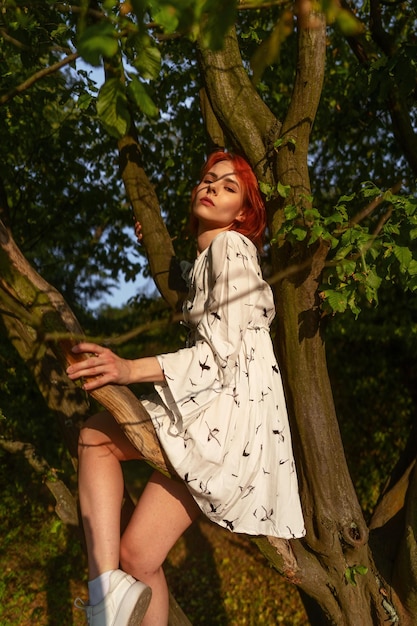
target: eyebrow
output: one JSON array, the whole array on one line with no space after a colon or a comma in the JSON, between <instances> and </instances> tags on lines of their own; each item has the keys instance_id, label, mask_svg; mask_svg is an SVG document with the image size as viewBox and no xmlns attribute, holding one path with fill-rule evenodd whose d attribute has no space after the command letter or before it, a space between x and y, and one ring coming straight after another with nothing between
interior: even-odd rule
<instances>
[{"instance_id":1,"label":"eyebrow","mask_svg":"<svg viewBox=\"0 0 417 626\"><path fill-rule=\"evenodd\" d=\"M208 172L207 171L206 176L211 176L217 180L215 181L218 181L224 179L226 182L231 183L235 185L239 188L240 188L240 186L237 180L230 178L231 175L236 176L234 172L225 174L219 177L213 172Z\"/></svg>"}]
</instances>

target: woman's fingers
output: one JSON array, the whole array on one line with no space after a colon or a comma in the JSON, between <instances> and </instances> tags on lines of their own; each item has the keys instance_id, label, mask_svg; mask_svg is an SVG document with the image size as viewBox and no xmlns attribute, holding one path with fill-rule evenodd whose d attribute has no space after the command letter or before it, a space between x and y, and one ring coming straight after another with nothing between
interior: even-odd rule
<instances>
[{"instance_id":1,"label":"woman's fingers","mask_svg":"<svg viewBox=\"0 0 417 626\"><path fill-rule=\"evenodd\" d=\"M72 353L87 353L89 352L95 354L96 356L101 353L108 349L101 346L95 343L89 342L81 342L72 347Z\"/></svg>"},{"instance_id":2,"label":"woman's fingers","mask_svg":"<svg viewBox=\"0 0 417 626\"><path fill-rule=\"evenodd\" d=\"M141 243L143 237L142 230L142 226L140 222L136 220L135 216L134 218L135 222L134 226L135 232L135 234L139 243Z\"/></svg>"},{"instance_id":3,"label":"woman's fingers","mask_svg":"<svg viewBox=\"0 0 417 626\"><path fill-rule=\"evenodd\" d=\"M67 369L67 374L72 380L83 377L95 377L99 376L103 377L107 374L108 362L108 357L106 353L111 353L111 351L96 344L87 342L83 342L73 347L72 352L76 354L83 354L88 353L90 356L70 365ZM102 380L99 384L103 384Z\"/></svg>"},{"instance_id":4,"label":"woman's fingers","mask_svg":"<svg viewBox=\"0 0 417 626\"><path fill-rule=\"evenodd\" d=\"M67 374L72 381L81 378L87 379L83 386L84 390L91 390L110 383L121 384L129 384L129 362L119 357L110 350L96 344L87 342L83 342L77 345L71 350L76 354L82 354L89 353L88 357L70 365L67 369Z\"/></svg>"}]
</instances>

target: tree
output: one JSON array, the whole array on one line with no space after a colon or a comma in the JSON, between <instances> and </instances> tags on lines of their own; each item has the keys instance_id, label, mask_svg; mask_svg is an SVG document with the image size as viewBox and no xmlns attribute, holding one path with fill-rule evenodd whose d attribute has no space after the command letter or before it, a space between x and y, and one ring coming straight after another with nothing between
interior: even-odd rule
<instances>
[{"instance_id":1,"label":"tree","mask_svg":"<svg viewBox=\"0 0 417 626\"><path fill-rule=\"evenodd\" d=\"M50 84L53 70L75 60L67 40L77 26L77 49L89 63L104 64L106 79L97 96L97 113L103 125L117 143L121 175L130 204L143 225L144 243L159 290L174 311L181 299L181 285L172 285L174 250L160 215L160 204L169 197L168 226L173 226L177 202L166 190L158 196L174 160L169 151L180 143L177 136L166 138L178 122L177 106L184 116L200 91L204 119L211 145L226 146L243 153L253 165L266 197L269 221L271 278L277 303L277 351L285 383L307 530L306 540L288 542L265 538L256 542L275 568L301 589L312 624L360 625L391 623L416 624L416 483L414 434L367 524L347 468L327 371L323 326L330 316L349 309L358 316L365 301L375 301L383 279L410 291L416 288L415 227L416 200L413 196L417 153L415 123L416 46L412 35L416 16L407 4L384 5L372 0L368 17L362 5L326 3L318 13L308 2L247 5L243 3L152 3L151 10L141 2L71 6L47 4L46 8L6 6L3 38L13 51L5 57L9 72L2 104L15 108L7 125L10 137L17 132L16 112L30 103L25 83L11 78L11 67L26 75L24 60L32 73L31 89L38 88L35 112L63 132L66 114L76 128L68 135L77 147L91 140L92 96L69 78L60 77L58 86ZM0 301L8 336L32 370L49 403L60 412L65 425L68 415L82 416L88 410L77 388L69 388L62 367L69 358L68 334L76 339L83 332L61 297L23 260L12 236L13 208L17 205L17 187L11 183L15 166L7 167L2 202ZM96 396L122 420L128 418L135 399L124 389L107 389ZM153 462L165 468L151 430L144 442L138 429L130 435ZM88 211L88 195L64 198L78 215ZM187 103L180 105L178 91L171 88L174 74L187 81ZM153 150L164 156L159 175L151 184L149 173ZM56 245L58 255L65 253L66 268L77 261L63 241ZM105 268L100 252L90 256L86 245L77 238L77 249ZM31 211L39 204L53 206L44 189L39 197L31 195ZM168 121L153 122L165 97ZM202 149L202 134L191 131L190 147ZM195 171L192 153L185 157L181 149L182 167ZM87 244L96 244L104 234L97 227ZM94 137L101 149L111 150L108 138ZM31 260L39 264L45 252L38 246ZM184 231L185 218L178 219L174 233ZM109 168L107 172L114 199L118 196ZM68 284L64 276L55 272L59 284ZM24 244L24 231L13 230ZM63 155L64 142L53 152ZM60 107L64 93L68 109ZM379 149L386 158L375 158ZM195 117L188 123L195 131ZM358 176L358 162L365 168Z\"/></svg>"}]
</instances>

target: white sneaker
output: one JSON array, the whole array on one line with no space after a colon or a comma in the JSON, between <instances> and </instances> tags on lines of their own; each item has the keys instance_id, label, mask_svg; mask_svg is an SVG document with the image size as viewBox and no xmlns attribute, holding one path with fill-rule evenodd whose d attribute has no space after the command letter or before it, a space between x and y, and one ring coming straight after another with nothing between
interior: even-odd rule
<instances>
[{"instance_id":1,"label":"white sneaker","mask_svg":"<svg viewBox=\"0 0 417 626\"><path fill-rule=\"evenodd\" d=\"M104 599L97 605L86 605L79 597L75 601L74 606L86 612L87 621L89 626L139 626L145 614L151 599L151 590L148 586L132 577L121 570L115 570L110 577L110 585L109 590Z\"/></svg>"}]
</instances>

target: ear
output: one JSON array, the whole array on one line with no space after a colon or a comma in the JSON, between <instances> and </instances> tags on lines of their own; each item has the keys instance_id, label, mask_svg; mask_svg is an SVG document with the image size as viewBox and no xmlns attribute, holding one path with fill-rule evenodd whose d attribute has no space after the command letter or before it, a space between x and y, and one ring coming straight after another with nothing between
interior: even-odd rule
<instances>
[{"instance_id":1,"label":"ear","mask_svg":"<svg viewBox=\"0 0 417 626\"><path fill-rule=\"evenodd\" d=\"M243 208L235 218L235 221L241 223L243 223L246 219L246 212Z\"/></svg>"}]
</instances>

